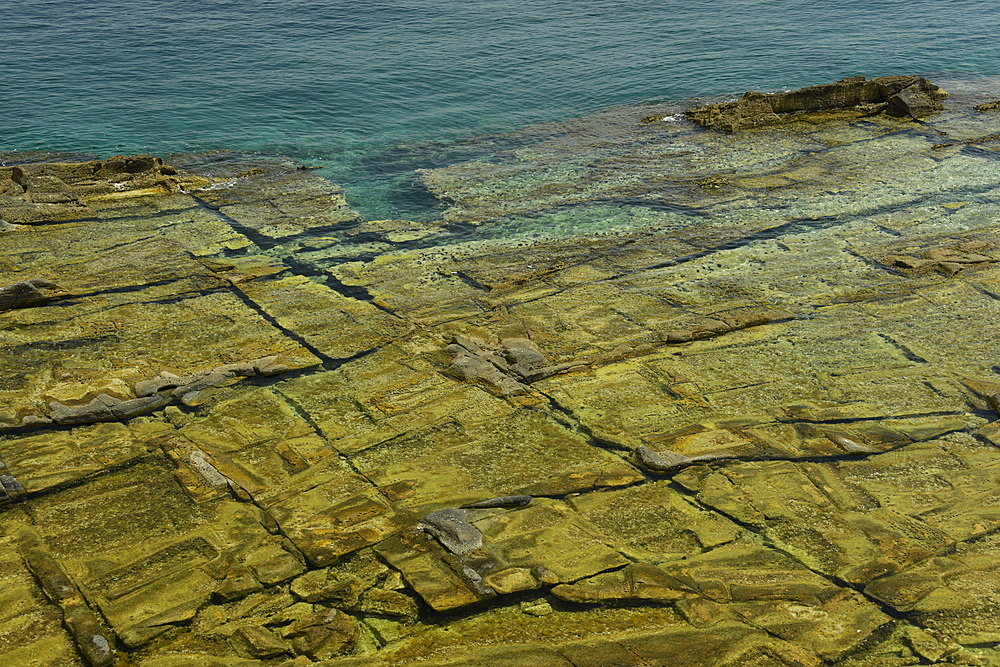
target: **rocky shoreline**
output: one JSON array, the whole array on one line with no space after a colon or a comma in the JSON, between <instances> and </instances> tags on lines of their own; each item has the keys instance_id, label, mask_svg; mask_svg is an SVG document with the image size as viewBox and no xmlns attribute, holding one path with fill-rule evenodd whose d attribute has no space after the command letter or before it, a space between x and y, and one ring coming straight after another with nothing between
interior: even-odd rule
<instances>
[{"instance_id":1,"label":"rocky shoreline","mask_svg":"<svg viewBox=\"0 0 1000 667\"><path fill-rule=\"evenodd\" d=\"M1000 118L988 101L955 89L950 97L917 76L817 86L877 91L840 109L787 106L812 92L710 105L689 115L725 120L706 130L655 107L585 118L559 136L526 138L506 153L420 172L419 178L448 207L435 222L364 221L328 180L283 158L229 153L62 161L15 154L0 155L0 233L5 271L0 290L0 397L1 654L9 665L174 665L827 665L998 664L1000 420L1000 378L992 324L1000 311ZM901 93L918 113L886 116Z\"/></svg>"}]
</instances>

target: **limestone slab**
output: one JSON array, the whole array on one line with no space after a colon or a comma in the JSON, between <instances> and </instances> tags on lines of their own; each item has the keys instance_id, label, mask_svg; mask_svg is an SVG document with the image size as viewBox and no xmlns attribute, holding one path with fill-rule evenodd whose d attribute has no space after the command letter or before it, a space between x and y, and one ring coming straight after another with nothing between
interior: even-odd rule
<instances>
[{"instance_id":1,"label":"limestone slab","mask_svg":"<svg viewBox=\"0 0 1000 667\"><path fill-rule=\"evenodd\" d=\"M418 431L439 422L452 419L464 424L474 424L509 415L514 407L476 387L467 385L444 375L425 359L399 346L388 345L373 353L351 362L334 371L313 374L283 382L277 390L306 413L319 430L337 450L349 454L362 451L412 431Z\"/></svg>"},{"instance_id":2,"label":"limestone slab","mask_svg":"<svg viewBox=\"0 0 1000 667\"><path fill-rule=\"evenodd\" d=\"M257 280L240 283L239 290L249 299L286 329L294 332L323 354L336 359L347 359L378 348L406 332L409 328L406 323L381 310L371 303L342 295L321 284L300 276L271 280Z\"/></svg>"},{"instance_id":3,"label":"limestone slab","mask_svg":"<svg viewBox=\"0 0 1000 667\"><path fill-rule=\"evenodd\" d=\"M695 555L738 538L742 531L739 526L717 513L710 512L691 503L680 493L664 482L650 482L623 489L612 489L581 495L570 500L571 505L595 526L609 543L629 557L638 561L656 563Z\"/></svg>"},{"instance_id":4,"label":"limestone slab","mask_svg":"<svg viewBox=\"0 0 1000 667\"><path fill-rule=\"evenodd\" d=\"M343 474L270 505L267 510L276 520L285 534L305 556L310 565L316 567L328 566L342 556L379 543L412 523L413 519L394 508L386 497L373 488L367 480L357 474Z\"/></svg>"},{"instance_id":5,"label":"limestone slab","mask_svg":"<svg viewBox=\"0 0 1000 667\"><path fill-rule=\"evenodd\" d=\"M466 425L453 421L447 421L428 429L411 433L362 452L352 458L359 470L382 487L407 488L406 494L400 494L399 503L407 507L426 508L439 507L450 500L455 506L489 497L518 494L537 495L558 495L632 483L642 478L638 471L618 456L594 447L584 438L542 412L524 409L492 421Z\"/></svg>"},{"instance_id":6,"label":"limestone slab","mask_svg":"<svg viewBox=\"0 0 1000 667\"><path fill-rule=\"evenodd\" d=\"M127 426L120 424L100 424L67 431L59 431L19 437L10 435L0 440L0 457L6 464L5 473L15 476L29 493L35 493L78 480L100 471L133 461L146 455L150 450L150 446L140 441Z\"/></svg>"},{"instance_id":7,"label":"limestone slab","mask_svg":"<svg viewBox=\"0 0 1000 667\"><path fill-rule=\"evenodd\" d=\"M362 216L349 208L342 190L308 170L300 170L291 161L279 158L250 160L236 153L210 163L205 163L192 156L186 160L182 158L179 163L191 162L191 166L195 171L211 175L219 181L214 186L197 190L196 196L252 232L268 238L283 238L296 235L311 229L323 229L343 223L358 222Z\"/></svg>"},{"instance_id":8,"label":"limestone slab","mask_svg":"<svg viewBox=\"0 0 1000 667\"><path fill-rule=\"evenodd\" d=\"M921 626L927 629L943 640L971 647L993 647L996 642L995 610L1000 589L998 585L996 560L997 540L991 536L982 540L960 544L952 554L926 560L902 571L872 582L865 589L867 593L899 610L907 612Z\"/></svg>"},{"instance_id":9,"label":"limestone slab","mask_svg":"<svg viewBox=\"0 0 1000 667\"><path fill-rule=\"evenodd\" d=\"M939 528L876 501L855 485L844 480L837 464L815 464L783 462L735 464L717 472L700 469L688 469L675 478L696 492L700 501L760 530L770 539L814 570L852 582L865 583L918 562L953 544L954 540ZM909 493L909 486L901 481L893 488L896 494Z\"/></svg>"}]
</instances>

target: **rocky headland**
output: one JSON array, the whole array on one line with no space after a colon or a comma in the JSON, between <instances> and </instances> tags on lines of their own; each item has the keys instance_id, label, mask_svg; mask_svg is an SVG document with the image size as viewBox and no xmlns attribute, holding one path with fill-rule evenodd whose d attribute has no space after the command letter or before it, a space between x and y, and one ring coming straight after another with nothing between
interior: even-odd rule
<instances>
[{"instance_id":1,"label":"rocky headland","mask_svg":"<svg viewBox=\"0 0 1000 667\"><path fill-rule=\"evenodd\" d=\"M944 93L920 77L885 77L702 107L683 122L671 105L612 110L546 130L484 139L478 156L420 172L420 179L447 207L435 221L362 220L335 185L285 159L226 152L154 158L0 154L0 347L0 573L0 656L11 665L505 665L578 667L612 665L1000 665L996 611L1000 602L1000 363L993 326L1000 313L1000 115L977 110L989 101L957 84ZM844 104L814 106L818 88Z\"/></svg>"}]
</instances>

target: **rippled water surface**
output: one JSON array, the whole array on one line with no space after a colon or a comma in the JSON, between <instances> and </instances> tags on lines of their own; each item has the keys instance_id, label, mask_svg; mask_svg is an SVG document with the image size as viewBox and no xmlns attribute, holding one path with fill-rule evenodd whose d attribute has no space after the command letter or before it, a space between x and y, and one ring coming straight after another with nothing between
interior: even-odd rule
<instances>
[{"instance_id":1,"label":"rippled water surface","mask_svg":"<svg viewBox=\"0 0 1000 667\"><path fill-rule=\"evenodd\" d=\"M528 124L569 118L614 105L732 94L748 89L772 90L826 82L856 74L874 76L903 73L972 78L1000 74L995 37L1000 31L1000 8L984 0L828 0L817 4L785 0L701 0L621 3L605 0L524 2L512 0L397 0L393 2L310 0L161 0L157 2L34 0L8 4L0 13L1 98L5 112L0 128L0 149L162 153L222 148L284 153L304 162L325 164L327 176L347 187L351 203L371 218L427 215L425 198L412 184L412 170L468 157L454 141L487 132L511 131Z\"/></svg>"}]
</instances>

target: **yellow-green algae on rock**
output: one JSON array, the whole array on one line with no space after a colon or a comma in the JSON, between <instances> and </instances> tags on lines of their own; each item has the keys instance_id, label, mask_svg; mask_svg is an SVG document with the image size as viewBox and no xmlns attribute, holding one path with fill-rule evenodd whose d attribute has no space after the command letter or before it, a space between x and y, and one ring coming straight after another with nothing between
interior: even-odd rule
<instances>
[{"instance_id":1,"label":"yellow-green algae on rock","mask_svg":"<svg viewBox=\"0 0 1000 667\"><path fill-rule=\"evenodd\" d=\"M652 109L612 111L575 122L563 134L516 142L516 155L498 155L423 173L423 179L452 205L437 222L361 221L335 186L283 159L227 153L72 162L7 154L0 170L3 285L0 461L1 657L16 665L824 665L997 664L1000 577L995 558L1000 472L996 330L1000 296L1000 173L996 141L941 143L996 135L999 122L959 88L939 113L918 123L849 112L786 119L779 125L727 135L674 122L637 122ZM616 223L606 234L586 236L604 216ZM471 221L481 241L459 236Z\"/></svg>"}]
</instances>

